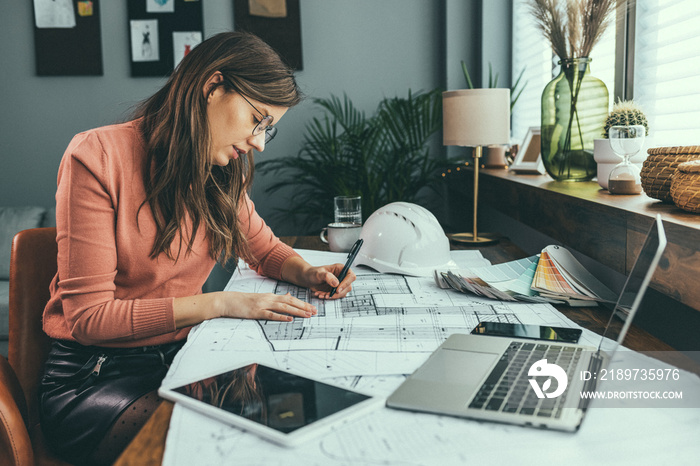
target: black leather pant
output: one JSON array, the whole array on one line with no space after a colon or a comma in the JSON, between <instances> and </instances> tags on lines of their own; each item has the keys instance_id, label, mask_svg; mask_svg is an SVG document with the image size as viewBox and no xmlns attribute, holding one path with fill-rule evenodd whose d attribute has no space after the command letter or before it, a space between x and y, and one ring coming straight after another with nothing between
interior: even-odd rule
<instances>
[{"instance_id":1,"label":"black leather pant","mask_svg":"<svg viewBox=\"0 0 700 466\"><path fill-rule=\"evenodd\" d=\"M42 429L47 442L54 452L69 461L78 464L86 462L113 423L128 406L143 395L159 388L168 368L184 341L158 346L130 348L107 348L81 345L74 342L54 340L45 367L44 375L39 388L39 406Z\"/></svg>"}]
</instances>

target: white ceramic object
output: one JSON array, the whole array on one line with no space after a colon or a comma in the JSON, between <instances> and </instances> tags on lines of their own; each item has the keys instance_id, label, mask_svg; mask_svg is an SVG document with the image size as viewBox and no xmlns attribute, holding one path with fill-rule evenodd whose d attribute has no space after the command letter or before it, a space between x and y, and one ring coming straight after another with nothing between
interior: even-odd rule
<instances>
[{"instance_id":1,"label":"white ceramic object","mask_svg":"<svg viewBox=\"0 0 700 466\"><path fill-rule=\"evenodd\" d=\"M597 164L597 180L599 185L604 189L608 189L608 182L609 174L616 165L622 162L622 158L616 155L612 150L608 139L594 139L594 159ZM647 156L647 149L653 146L653 142L648 136L641 151L629 160L641 169L644 161Z\"/></svg>"},{"instance_id":2,"label":"white ceramic object","mask_svg":"<svg viewBox=\"0 0 700 466\"><path fill-rule=\"evenodd\" d=\"M354 244L359 238L362 231L362 225L356 223L342 222L338 222L329 224L321 230L320 236L321 242L328 244L331 251L336 252L349 252Z\"/></svg>"}]
</instances>

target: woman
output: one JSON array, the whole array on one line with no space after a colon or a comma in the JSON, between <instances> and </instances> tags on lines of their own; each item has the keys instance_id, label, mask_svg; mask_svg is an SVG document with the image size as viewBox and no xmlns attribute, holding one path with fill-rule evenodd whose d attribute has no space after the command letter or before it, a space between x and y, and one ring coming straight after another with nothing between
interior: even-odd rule
<instances>
[{"instance_id":1,"label":"woman","mask_svg":"<svg viewBox=\"0 0 700 466\"><path fill-rule=\"evenodd\" d=\"M257 214L246 192L253 175L246 155L253 149L262 152L284 113L302 99L293 75L272 49L254 35L226 32L206 40L185 57L163 88L141 105L134 121L88 131L75 137L64 155L58 174L57 207L58 272L51 285L51 298L44 312L44 331L54 339L40 389L41 420L47 440L60 455L75 463L112 463L158 405L157 390L177 350L182 346L191 326L210 318L229 317L290 321L295 317L310 317L316 313L314 306L287 295L224 292L201 294L201 288L217 260L224 262L241 257L259 273L312 289L317 297L328 298L331 287L339 286L335 299L347 295L356 276L351 273L339 284L342 263L314 268L276 237Z\"/></svg>"}]
</instances>

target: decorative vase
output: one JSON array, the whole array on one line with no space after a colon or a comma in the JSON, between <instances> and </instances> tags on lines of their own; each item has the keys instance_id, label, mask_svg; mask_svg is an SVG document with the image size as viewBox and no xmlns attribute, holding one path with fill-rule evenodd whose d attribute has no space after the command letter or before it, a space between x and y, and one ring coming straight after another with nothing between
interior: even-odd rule
<instances>
[{"instance_id":1,"label":"decorative vase","mask_svg":"<svg viewBox=\"0 0 700 466\"><path fill-rule=\"evenodd\" d=\"M601 137L608 110L608 90L604 83L590 74L590 58L573 58L560 61L561 71L545 88L542 95L541 132L541 148L542 160L547 172L557 181L587 181L596 176L596 164L593 157L594 139Z\"/></svg>"}]
</instances>

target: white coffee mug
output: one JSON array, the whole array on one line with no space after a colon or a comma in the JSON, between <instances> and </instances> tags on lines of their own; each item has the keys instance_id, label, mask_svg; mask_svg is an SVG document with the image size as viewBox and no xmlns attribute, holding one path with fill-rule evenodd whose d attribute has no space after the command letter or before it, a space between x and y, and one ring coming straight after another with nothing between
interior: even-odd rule
<instances>
[{"instance_id":1,"label":"white coffee mug","mask_svg":"<svg viewBox=\"0 0 700 466\"><path fill-rule=\"evenodd\" d=\"M355 242L359 239L362 228L361 224L345 222L340 222L338 223L331 223L326 227L321 230L320 237L321 241L329 245L330 250L334 252L349 252Z\"/></svg>"}]
</instances>

